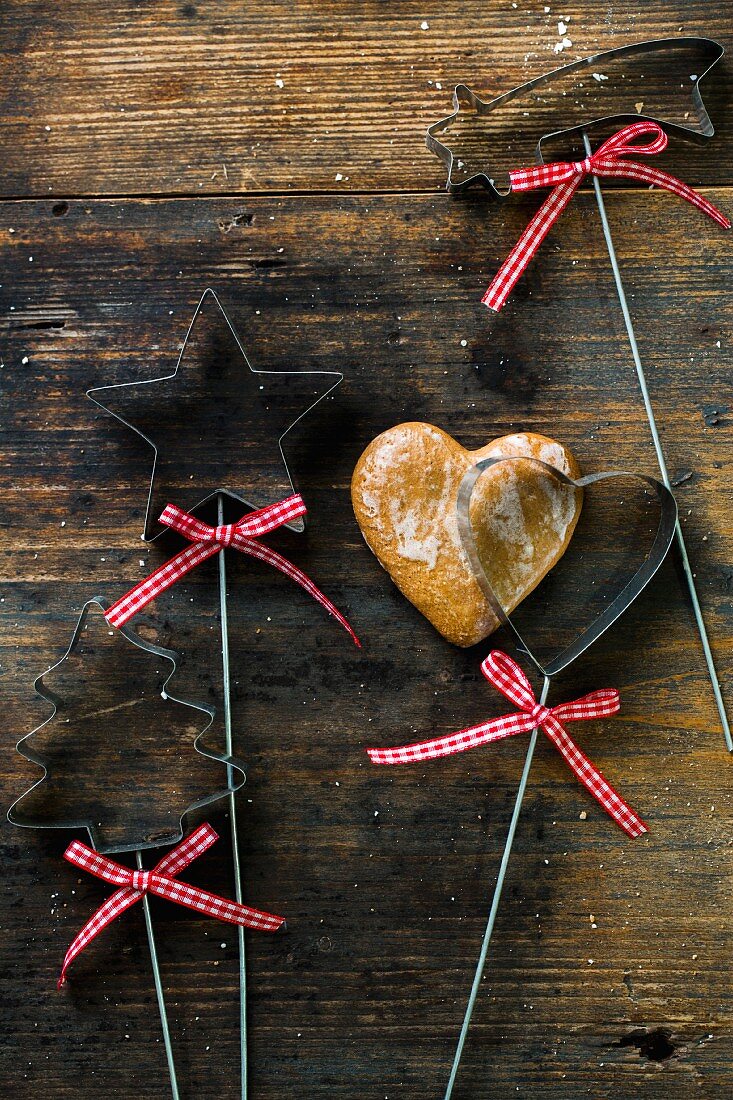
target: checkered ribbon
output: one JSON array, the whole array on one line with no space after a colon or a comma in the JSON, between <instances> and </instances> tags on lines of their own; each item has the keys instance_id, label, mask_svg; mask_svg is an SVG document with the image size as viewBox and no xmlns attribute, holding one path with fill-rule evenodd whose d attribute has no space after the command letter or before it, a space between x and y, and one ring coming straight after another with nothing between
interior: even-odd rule
<instances>
[{"instance_id":1,"label":"checkered ribbon","mask_svg":"<svg viewBox=\"0 0 733 1100\"><path fill-rule=\"evenodd\" d=\"M276 932L284 923L284 918L242 905L177 880L175 876L206 851L219 837L210 825L203 824L160 860L151 871L131 869L112 860L77 841L71 842L63 857L74 865L119 888L97 911L84 926L66 952L58 984L59 989L64 984L68 968L73 961L103 929L129 908L141 900L145 893L151 893L218 920L266 932Z\"/></svg>"},{"instance_id":2,"label":"checkered ribbon","mask_svg":"<svg viewBox=\"0 0 733 1100\"><path fill-rule=\"evenodd\" d=\"M493 311L499 312L547 234L567 206L585 176L589 174L601 177L630 178L668 190L693 204L724 228L731 229L731 223L716 207L693 189L667 173L640 163L623 159L633 155L649 156L662 152L668 144L667 136L660 126L651 122L639 122L623 128L601 145L593 155L576 162L557 162L532 168L512 171L510 177L512 191L528 191L550 186L554 189L532 219L494 278L481 301ZM635 139L653 134L653 140L646 144L635 145Z\"/></svg>"},{"instance_id":3,"label":"checkered ribbon","mask_svg":"<svg viewBox=\"0 0 733 1100\"><path fill-rule=\"evenodd\" d=\"M258 538L305 514L306 507L300 495L295 494L267 507L248 513L234 524L211 527L172 504L167 505L160 517L160 522L182 534L192 544L169 560L114 603L105 616L110 625L119 628L190 571L225 548L230 547L267 563L283 573L303 588L341 624L358 647L360 642L347 620L317 586L294 564L272 549L257 542Z\"/></svg>"},{"instance_id":4,"label":"checkered ribbon","mask_svg":"<svg viewBox=\"0 0 733 1100\"><path fill-rule=\"evenodd\" d=\"M549 709L538 703L528 680L519 666L501 651L492 651L481 665L483 676L519 708L518 712L502 716L437 739L392 749L367 749L373 763L385 765L405 764L449 755L535 729L540 727L562 755L576 776L622 829L632 838L647 832L647 826L623 800L569 737L562 723L609 716L618 712L620 705L619 693L612 689L604 689Z\"/></svg>"}]
</instances>

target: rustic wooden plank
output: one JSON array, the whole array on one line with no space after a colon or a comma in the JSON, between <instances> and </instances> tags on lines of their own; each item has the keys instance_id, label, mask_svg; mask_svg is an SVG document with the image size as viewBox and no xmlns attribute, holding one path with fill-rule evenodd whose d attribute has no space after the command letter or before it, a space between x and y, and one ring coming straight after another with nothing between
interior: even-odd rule
<instances>
[{"instance_id":1,"label":"rustic wooden plank","mask_svg":"<svg viewBox=\"0 0 733 1100\"><path fill-rule=\"evenodd\" d=\"M395 590L361 543L348 502L349 475L360 450L378 431L407 417L437 422L469 446L519 426L551 433L573 446L584 468L655 466L591 197L580 197L507 310L492 322L477 302L487 275L518 233L533 202L498 208L483 197L430 197L74 202L60 215L49 200L0 206L4 283L0 291L4 392L2 602L6 711L3 791L7 804L37 773L12 752L13 741L47 713L32 697L32 678L62 653L81 602L97 592L117 596L160 552L138 549L150 462L125 431L84 398L87 385L153 376L171 365L202 287L217 286L259 368L344 368L347 382L303 427L290 459L314 520L306 539L286 533L272 538L349 612L366 645L357 653L317 607L255 562L231 561L231 591L237 746L251 769L242 801L248 899L288 915L289 933L277 939L250 937L253 1097L437 1095L446 1079L522 758L519 742L393 775L369 769L361 749L371 742L400 742L416 731L447 730L503 709L477 673L484 646L462 653L445 644ZM653 826L647 840L627 843L591 805L548 746L539 752L458 1096L634 1096L656 1100L728 1093L733 1081L729 962L731 790L730 775L689 611L670 561L658 583L555 690L557 698L608 683L621 688L625 708L618 720L577 730L580 742ZM166 1077L141 923L132 913L80 960L70 991L56 995L53 984L65 946L104 890L68 871L58 858L69 835L20 832L5 824L0 837L6 878L2 967L6 1012L0 1079L12 1095L86 1095L166 1095ZM731 263L727 237L663 195L626 194L609 203L673 471L694 470L678 490L727 695L731 697L729 546L733 533L725 492L728 416L708 429L700 410L725 398L723 370L730 357ZM231 932L161 904L154 908L179 1057L189 1096L236 1095L236 944ZM149 635L183 650L180 692L217 699L215 573L209 568L178 589L147 618ZM551 635L553 607L567 628L587 611L586 581L579 577L535 626L540 640ZM190 878L230 893L227 841ZM599 530L598 571L617 554L618 545ZM222 811L211 817L226 836ZM731 192L712 193L726 207Z\"/></svg>"},{"instance_id":2,"label":"rustic wooden plank","mask_svg":"<svg viewBox=\"0 0 733 1100\"><path fill-rule=\"evenodd\" d=\"M25 0L7 0L0 15L5 56L0 71L1 129L4 154L0 193L6 196L261 192L271 190L432 190L444 186L442 167L424 148L425 127L448 113L452 86L466 81L487 99L568 61L630 42L678 34L714 36L731 45L732 0L712 6L704 0L670 0L662 6L636 3L586 4L581 15L538 4L500 2L443 4L410 0L386 11L382 2L308 0L294 8L284 0L144 4L118 0L102 5L33 4ZM728 111L729 64L723 64L704 90L719 136L715 150L698 154L693 168L688 152L668 160L670 168L686 168L692 183L728 183L733 122ZM557 55L558 20L567 16L572 47ZM641 90L627 109L646 98Z\"/></svg>"}]
</instances>

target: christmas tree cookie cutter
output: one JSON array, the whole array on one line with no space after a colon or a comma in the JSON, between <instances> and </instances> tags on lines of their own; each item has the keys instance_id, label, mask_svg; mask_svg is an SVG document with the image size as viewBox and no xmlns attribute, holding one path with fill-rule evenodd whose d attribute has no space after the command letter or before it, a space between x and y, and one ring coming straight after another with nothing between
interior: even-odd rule
<instances>
[{"instance_id":1,"label":"christmas tree cookie cutter","mask_svg":"<svg viewBox=\"0 0 733 1100\"><path fill-rule=\"evenodd\" d=\"M213 706L173 696L166 687L178 668L179 656L176 651L152 644L126 626L110 632L105 616L109 604L101 597L93 597L83 606L66 652L54 665L36 679L34 685L37 695L52 705L52 712L43 722L19 741L16 747L20 754L43 770L43 775L8 809L7 818L13 824L25 828L64 829L85 829L97 852L109 854L134 850L137 870L144 871L143 851L179 842L183 837L184 821L187 815L223 798L227 798L245 782L244 766L230 754L222 755L205 746L202 738L211 725L215 712ZM99 613L100 619L96 625L119 644L118 634L133 647L132 651L159 659L169 666L161 687L160 698L165 705L182 706L201 716L193 742L197 755L226 766L227 784L223 788L195 798L182 810L176 826L154 837L144 836L125 842L105 842L100 832L101 822L93 820L89 813L70 813L48 820L26 811L28 802L54 779L48 755L35 750L29 742L63 712L64 698L47 687L46 678L61 668L81 647L90 615ZM173 1100L180 1100L168 1015L148 895L143 894L142 906ZM81 719L86 723L110 719L109 710L106 715L93 712ZM82 689L80 699L92 701L92 693ZM154 728L152 739L154 747L158 742L159 730Z\"/></svg>"},{"instance_id":2,"label":"christmas tree cookie cutter","mask_svg":"<svg viewBox=\"0 0 733 1100\"><path fill-rule=\"evenodd\" d=\"M199 794L173 815L173 824L156 831L132 834L131 828L139 828L138 822L112 829L98 817L105 809L104 799L92 791L87 801L97 812L80 812L71 806L58 817L46 817L40 812L42 796L54 779L54 766L48 754L33 748L33 741L41 731L65 715L66 699L46 684L78 652L87 639L86 631L92 615L91 625L114 639L110 646L125 651L116 641L119 634L137 652L147 654L167 666L158 698L144 699L144 687L140 689L139 680L123 691L124 699L110 699L111 706L98 708L99 698L91 687L81 685L74 705L88 705L89 711L75 719L66 717L66 723L72 723L70 735L59 732L58 740L73 739L75 726L105 725L99 743L129 725L126 719L141 703L146 716L136 724L139 728L148 727L147 713L155 709L159 716L178 706L187 708L198 716L192 746L199 755L233 771L237 790L246 782L244 764L230 755L217 752L203 740L213 721L215 708L205 703L192 701L171 693L167 688L178 668L179 656L176 651L148 642L128 626L110 631L105 616L109 606L103 597L95 596L85 603L75 625L71 640L65 654L33 682L36 694L51 705L51 714L17 743L16 749L26 759L42 769L43 775L16 800L7 812L8 821L17 826L27 828L86 830L93 848L103 854L114 854L131 851L137 852L175 844L182 840L187 816L228 796L231 788L223 781L220 789ZM134 757L129 769L131 776L137 761L134 735L126 745L114 744L113 755L121 757L122 767L107 793L108 802L120 801L127 785L124 781L125 755ZM163 823L170 815L152 806L150 821L159 817ZM152 744L160 743L159 725L152 721ZM101 658L106 665L120 660L114 653ZM77 796L82 802L86 792L82 790ZM155 788L158 771L147 799ZM28 804L34 802L38 809L28 809ZM84 759L82 763L94 765L95 761ZM140 786L145 778L137 775Z\"/></svg>"}]
</instances>

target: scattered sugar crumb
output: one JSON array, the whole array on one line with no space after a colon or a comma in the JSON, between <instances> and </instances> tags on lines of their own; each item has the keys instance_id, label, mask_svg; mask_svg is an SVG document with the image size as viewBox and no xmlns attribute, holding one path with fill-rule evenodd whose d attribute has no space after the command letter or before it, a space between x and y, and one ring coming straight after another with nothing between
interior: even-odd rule
<instances>
[{"instance_id":1,"label":"scattered sugar crumb","mask_svg":"<svg viewBox=\"0 0 733 1100\"><path fill-rule=\"evenodd\" d=\"M597 72L593 72L592 75L595 80L600 83L608 80L608 76Z\"/></svg>"},{"instance_id":2,"label":"scattered sugar crumb","mask_svg":"<svg viewBox=\"0 0 733 1100\"><path fill-rule=\"evenodd\" d=\"M427 20L425 20L421 23L420 28L421 30L426 31L429 29L429 24Z\"/></svg>"}]
</instances>

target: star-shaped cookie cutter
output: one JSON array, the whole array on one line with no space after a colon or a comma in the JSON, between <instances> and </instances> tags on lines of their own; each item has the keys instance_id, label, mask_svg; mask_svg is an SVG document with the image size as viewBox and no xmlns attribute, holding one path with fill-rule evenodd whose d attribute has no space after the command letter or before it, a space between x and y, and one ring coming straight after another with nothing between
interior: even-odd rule
<instances>
[{"instance_id":1,"label":"star-shaped cookie cutter","mask_svg":"<svg viewBox=\"0 0 733 1100\"><path fill-rule=\"evenodd\" d=\"M214 290L209 287L202 294L190 324L174 370L156 379L93 388L86 392L91 400L145 440L154 452L143 535L145 541L153 541L162 532L152 533L162 507L173 497L174 503L192 513L215 500L217 504L217 523L221 526L225 523L224 506L227 498L234 499L252 510L272 504L296 491L283 445L289 433L344 380L341 371L271 371L254 368L250 362L237 332ZM216 477L202 492L197 474L189 475L192 486L200 486L192 492L193 501L188 500L188 487L158 500L157 491L160 466L163 461L158 440L135 425L135 416L123 415L113 407L115 397L140 393L143 386L153 391L176 379L184 365L186 352L194 335L197 321L209 301L214 305L223 323L224 336L232 341L244 367L245 397L256 399L268 379L323 379L324 384L313 400L277 434L279 462L266 494L253 487L228 484L229 479ZM226 755L231 759L233 742L227 601L226 550L218 554L224 728ZM241 1094L246 1097L248 1070L246 1007L246 972L244 930L238 927L241 1079ZM237 819L236 786L232 784L229 791L230 818L236 901L242 902L242 881ZM299 534L305 530L304 519L296 519L286 525ZM237 423L236 414L217 406L218 415ZM206 385L198 394L198 400L212 400ZM169 1057L169 1069L175 1094L175 1069ZM210 440L210 448L216 448L220 441ZM243 393L236 392L236 401L243 400ZM171 429L185 428L176 421Z\"/></svg>"},{"instance_id":2,"label":"star-shaped cookie cutter","mask_svg":"<svg viewBox=\"0 0 733 1100\"><path fill-rule=\"evenodd\" d=\"M174 369L169 373L156 378L91 388L86 395L102 409L113 416L147 442L154 453L146 510L143 538L151 542L163 532L160 528L153 534L159 514L168 499L158 498L157 483L159 471L165 460L158 443L135 424L133 419L114 410L116 395L125 396L132 390L144 387L154 397L156 387L179 377L198 320L208 302L214 303L228 336L233 340L244 367L245 391L250 391L246 396L256 397L255 388L262 392L268 380L303 379L327 380L327 385L317 387L321 392L275 437L284 474L278 490L280 496L295 492L294 482L285 453L284 440L304 418L326 399L343 380L343 372L328 370L274 371L257 368L252 365L238 334L214 289L208 286L202 294L190 323ZM273 503L274 499L266 499L255 489L228 484L216 484L201 492L195 474L191 482L195 488L193 503L182 500L176 502L190 512L195 512L213 500L223 496L239 501L251 510ZM305 520L297 519L286 524L292 530L301 534L305 529Z\"/></svg>"}]
</instances>

